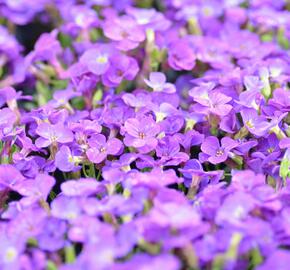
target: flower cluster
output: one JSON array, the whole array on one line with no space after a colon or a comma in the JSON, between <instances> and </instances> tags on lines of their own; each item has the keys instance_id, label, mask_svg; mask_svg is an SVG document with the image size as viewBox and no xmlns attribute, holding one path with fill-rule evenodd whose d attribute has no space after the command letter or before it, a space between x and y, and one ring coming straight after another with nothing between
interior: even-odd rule
<instances>
[{"instance_id":1,"label":"flower cluster","mask_svg":"<svg viewBox=\"0 0 290 270\"><path fill-rule=\"evenodd\" d=\"M36 0L0 0L0 268L4 270L80 270L146 270L251 269L266 270L271 269L288 270L290 262L290 84L290 4L283 0L233 0L179 0L150 1L116 0ZM44 24L51 30L39 34L34 42L25 29L37 32Z\"/></svg>"}]
</instances>

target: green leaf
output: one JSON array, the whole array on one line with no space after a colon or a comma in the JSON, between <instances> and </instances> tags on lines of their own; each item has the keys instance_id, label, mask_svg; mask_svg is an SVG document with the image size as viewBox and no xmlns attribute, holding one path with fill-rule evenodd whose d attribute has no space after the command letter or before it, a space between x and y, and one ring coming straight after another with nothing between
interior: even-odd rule
<instances>
[{"instance_id":1,"label":"green leaf","mask_svg":"<svg viewBox=\"0 0 290 270\"><path fill-rule=\"evenodd\" d=\"M96 107L96 105L97 105L99 101L101 101L103 96L103 92L102 89L98 89L94 94L93 99L93 106Z\"/></svg>"},{"instance_id":2,"label":"green leaf","mask_svg":"<svg viewBox=\"0 0 290 270\"><path fill-rule=\"evenodd\" d=\"M58 37L61 44L63 48L70 47L72 43L70 36L63 33L59 33L59 37Z\"/></svg>"},{"instance_id":3,"label":"green leaf","mask_svg":"<svg viewBox=\"0 0 290 270\"><path fill-rule=\"evenodd\" d=\"M84 101L83 97L76 97L72 99L71 102L72 106L77 109L80 110L84 109L85 105L85 101Z\"/></svg>"},{"instance_id":4,"label":"green leaf","mask_svg":"<svg viewBox=\"0 0 290 270\"><path fill-rule=\"evenodd\" d=\"M72 245L68 245L70 246L65 247L64 252L65 250L65 262L69 264L74 262L76 257L75 250L74 246Z\"/></svg>"},{"instance_id":5,"label":"green leaf","mask_svg":"<svg viewBox=\"0 0 290 270\"><path fill-rule=\"evenodd\" d=\"M39 81L36 82L37 101L39 106L43 106L44 105L52 98L51 91L43 82Z\"/></svg>"},{"instance_id":6,"label":"green leaf","mask_svg":"<svg viewBox=\"0 0 290 270\"><path fill-rule=\"evenodd\" d=\"M50 260L47 262L46 270L58 270L58 269L54 262Z\"/></svg>"},{"instance_id":7,"label":"green leaf","mask_svg":"<svg viewBox=\"0 0 290 270\"><path fill-rule=\"evenodd\" d=\"M290 165L290 161L286 155L285 155L282 160L280 165L280 169L279 174L281 178L285 181L287 177L290 177L290 169L289 171Z\"/></svg>"}]
</instances>

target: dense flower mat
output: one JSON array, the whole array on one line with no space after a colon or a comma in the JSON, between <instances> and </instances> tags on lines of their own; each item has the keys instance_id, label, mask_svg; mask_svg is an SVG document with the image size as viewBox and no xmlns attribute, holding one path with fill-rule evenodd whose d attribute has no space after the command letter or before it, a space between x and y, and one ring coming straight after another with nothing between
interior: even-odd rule
<instances>
[{"instance_id":1,"label":"dense flower mat","mask_svg":"<svg viewBox=\"0 0 290 270\"><path fill-rule=\"evenodd\" d=\"M229 269L290 270L290 171L290 94L289 90L290 60L289 48L290 26L290 4L285 0L165 0L161 1L145 0L33 0L0 0L0 148L1 152L0 183L0 270L69 270L168 270Z\"/></svg>"}]
</instances>

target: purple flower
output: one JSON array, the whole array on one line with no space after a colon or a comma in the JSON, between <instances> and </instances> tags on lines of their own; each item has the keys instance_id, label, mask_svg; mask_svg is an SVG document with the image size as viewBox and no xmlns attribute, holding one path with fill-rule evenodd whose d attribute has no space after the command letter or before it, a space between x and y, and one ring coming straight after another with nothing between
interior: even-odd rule
<instances>
[{"instance_id":1,"label":"purple flower","mask_svg":"<svg viewBox=\"0 0 290 270\"><path fill-rule=\"evenodd\" d=\"M169 227L177 229L180 229L188 227L193 227L200 224L200 217L196 210L188 204L182 204L175 202L156 202L155 208L151 210L149 214L150 220L159 226L164 227Z\"/></svg>"},{"instance_id":2,"label":"purple flower","mask_svg":"<svg viewBox=\"0 0 290 270\"><path fill-rule=\"evenodd\" d=\"M181 133L174 134L176 135L174 136L177 140L184 148L187 152L189 152L191 147L194 146L199 145L203 142L204 138L204 135L200 133L195 130L190 130L183 134Z\"/></svg>"},{"instance_id":3,"label":"purple flower","mask_svg":"<svg viewBox=\"0 0 290 270\"><path fill-rule=\"evenodd\" d=\"M200 88L193 88L189 93L189 95L193 97L196 102L202 106L200 106L196 107L196 111L202 112L203 110L206 114L208 111L210 112L217 115L222 116L228 115L232 108L232 106L228 104L232 99L232 98L217 91L210 91L209 93L206 91L199 92L198 89Z\"/></svg>"},{"instance_id":4,"label":"purple flower","mask_svg":"<svg viewBox=\"0 0 290 270\"><path fill-rule=\"evenodd\" d=\"M154 8L148 9L139 8L131 7L130 7L126 10L129 15L133 16L137 23L147 29L152 29L155 31L164 31L168 29L170 27L171 23L161 12L157 12Z\"/></svg>"},{"instance_id":5,"label":"purple flower","mask_svg":"<svg viewBox=\"0 0 290 270\"><path fill-rule=\"evenodd\" d=\"M278 108L280 110L284 112L285 110L286 112L290 110L290 99L288 90L281 88L277 88L279 89L275 89L275 90L273 93L273 98L269 100L269 104L274 106Z\"/></svg>"},{"instance_id":6,"label":"purple flower","mask_svg":"<svg viewBox=\"0 0 290 270\"><path fill-rule=\"evenodd\" d=\"M167 136L162 139L159 142L156 148L156 154L161 160L164 166L175 166L183 162L186 162L189 158L189 157L186 153L182 152L180 152L180 146L178 142L174 137Z\"/></svg>"},{"instance_id":7,"label":"purple flower","mask_svg":"<svg viewBox=\"0 0 290 270\"><path fill-rule=\"evenodd\" d=\"M158 124L150 117L146 116L141 116L143 117L135 118L131 118L126 121L124 125L125 134L124 143L127 146L131 146L137 148L142 151L144 149L146 153L152 150L156 147L158 142L155 136L159 133L160 129Z\"/></svg>"},{"instance_id":8,"label":"purple flower","mask_svg":"<svg viewBox=\"0 0 290 270\"><path fill-rule=\"evenodd\" d=\"M190 46L189 45L187 41L183 40L179 40L172 43L169 48L168 55L168 62L170 66L171 67L175 70L188 70L188 71L193 69L195 65L196 57L194 52Z\"/></svg>"},{"instance_id":9,"label":"purple flower","mask_svg":"<svg viewBox=\"0 0 290 270\"><path fill-rule=\"evenodd\" d=\"M74 155L69 147L65 145L63 145L56 154L55 159L55 164L57 168L64 172L69 172L78 170L80 168L78 165L82 160L82 158L83 157Z\"/></svg>"},{"instance_id":10,"label":"purple flower","mask_svg":"<svg viewBox=\"0 0 290 270\"><path fill-rule=\"evenodd\" d=\"M55 198L51 204L51 212L52 216L61 219L68 220L72 220L77 218L81 213L81 207L77 198L73 197L69 197L62 195L61 195L56 198Z\"/></svg>"},{"instance_id":11,"label":"purple flower","mask_svg":"<svg viewBox=\"0 0 290 270\"><path fill-rule=\"evenodd\" d=\"M188 187L192 189L192 191L196 192L199 187L204 187L211 183L215 184L216 183L221 179L223 175L223 171L219 170L220 171L210 171L208 172L204 171L202 166L198 159L191 159L186 162L184 168L178 170L183 174L183 175L185 179L184 184Z\"/></svg>"},{"instance_id":12,"label":"purple flower","mask_svg":"<svg viewBox=\"0 0 290 270\"><path fill-rule=\"evenodd\" d=\"M22 182L25 178L23 176L13 165L7 164L4 164L0 165L0 192L1 192L6 189L13 189L15 185Z\"/></svg>"},{"instance_id":13,"label":"purple flower","mask_svg":"<svg viewBox=\"0 0 290 270\"><path fill-rule=\"evenodd\" d=\"M50 251L50 252L59 250L64 247L66 242L65 239L65 234L67 227L65 221L55 218L52 217L47 220L44 225L43 230L41 234L37 236L38 244L41 249L46 251Z\"/></svg>"},{"instance_id":14,"label":"purple flower","mask_svg":"<svg viewBox=\"0 0 290 270\"><path fill-rule=\"evenodd\" d=\"M116 155L121 154L121 151L123 146L122 142L118 139L117 138L113 138L106 140L105 136L101 134L96 134L98 135L93 135L88 141L89 147L90 147L86 152L86 154L89 160L94 163L100 163L105 160L108 155Z\"/></svg>"},{"instance_id":15,"label":"purple flower","mask_svg":"<svg viewBox=\"0 0 290 270\"><path fill-rule=\"evenodd\" d=\"M122 54L117 54L119 55L115 55L111 61L111 63L110 67L107 71L102 77L102 80L105 85L109 87L114 87L119 85L124 79L127 80L133 80L137 74L139 70L138 64L136 60L132 57L127 56Z\"/></svg>"},{"instance_id":16,"label":"purple flower","mask_svg":"<svg viewBox=\"0 0 290 270\"><path fill-rule=\"evenodd\" d=\"M205 140L201 145L201 151L207 155L207 160L213 164L217 164L226 161L230 152L233 148L237 147L239 143L236 141L228 137L225 137L221 139L221 145L219 142L218 138L217 138L213 136L208 136Z\"/></svg>"},{"instance_id":17,"label":"purple flower","mask_svg":"<svg viewBox=\"0 0 290 270\"><path fill-rule=\"evenodd\" d=\"M99 182L96 181L96 179L90 178L81 178L83 179L73 180L67 181L61 184L61 190L64 195L69 196L84 196L96 193L98 189L99 185Z\"/></svg>"},{"instance_id":18,"label":"purple flower","mask_svg":"<svg viewBox=\"0 0 290 270\"><path fill-rule=\"evenodd\" d=\"M133 256L130 261L122 263L118 263L113 266L111 270L131 270L136 269L141 270L157 270L161 269L172 270L176 270L180 269L181 264L178 259L174 256L169 254L161 254L157 256L151 256L147 254L141 254L143 253Z\"/></svg>"},{"instance_id":19,"label":"purple flower","mask_svg":"<svg viewBox=\"0 0 290 270\"><path fill-rule=\"evenodd\" d=\"M38 148L42 148L52 145L50 144L63 143L69 143L73 141L74 137L73 133L67 128L62 124L56 124L42 123L37 127L36 132L40 137L36 139L35 143Z\"/></svg>"},{"instance_id":20,"label":"purple flower","mask_svg":"<svg viewBox=\"0 0 290 270\"><path fill-rule=\"evenodd\" d=\"M175 85L171 83L166 83L166 78L164 74L160 72L151 72L149 76L149 80L145 79L144 80L147 85L155 91L163 92L168 93L174 93L176 92Z\"/></svg>"},{"instance_id":21,"label":"purple flower","mask_svg":"<svg viewBox=\"0 0 290 270\"><path fill-rule=\"evenodd\" d=\"M127 176L124 185L129 188L131 188L135 186L148 187L154 189L158 189L158 188L173 184L179 183L182 181L176 175L175 171L171 169L169 170L163 171L162 169L158 168L154 168L151 172L143 173L142 173L138 171L133 171L129 174Z\"/></svg>"},{"instance_id":22,"label":"purple flower","mask_svg":"<svg viewBox=\"0 0 290 270\"><path fill-rule=\"evenodd\" d=\"M0 139L2 139L6 136L10 134L13 130L14 125L17 119L16 115L13 111L8 108L5 108L0 110Z\"/></svg>"},{"instance_id":23,"label":"purple flower","mask_svg":"<svg viewBox=\"0 0 290 270\"><path fill-rule=\"evenodd\" d=\"M151 101L151 96L146 93L141 92L139 93L133 94L129 93L125 93L122 97L123 101L128 105L137 109L144 107L149 105Z\"/></svg>"},{"instance_id":24,"label":"purple flower","mask_svg":"<svg viewBox=\"0 0 290 270\"><path fill-rule=\"evenodd\" d=\"M243 122L248 131L250 132L258 137L260 137L266 134L268 131L270 127L270 125L264 116L260 116L258 115L256 110L252 109L243 109L241 112L241 117L242 115Z\"/></svg>"},{"instance_id":25,"label":"purple flower","mask_svg":"<svg viewBox=\"0 0 290 270\"><path fill-rule=\"evenodd\" d=\"M241 222L246 219L250 211L254 209L255 205L255 201L253 197L250 195L246 193L241 192L237 192L235 193L230 195L226 198L221 206L218 210L217 214L216 219L217 224L231 223L234 225L238 225L239 222Z\"/></svg>"},{"instance_id":26,"label":"purple flower","mask_svg":"<svg viewBox=\"0 0 290 270\"><path fill-rule=\"evenodd\" d=\"M113 52L113 48L109 45L104 44L100 44L95 47L88 50L80 57L80 63L81 63L86 66L89 71L97 75L101 75L103 74L109 69L110 65L110 59Z\"/></svg>"},{"instance_id":27,"label":"purple flower","mask_svg":"<svg viewBox=\"0 0 290 270\"><path fill-rule=\"evenodd\" d=\"M27 57L27 62L42 61L49 61L53 64L58 64L56 60L56 56L61 53L62 50L60 42L57 39L58 30L54 30L50 33L45 33L41 35L35 44L34 49Z\"/></svg>"},{"instance_id":28,"label":"purple flower","mask_svg":"<svg viewBox=\"0 0 290 270\"><path fill-rule=\"evenodd\" d=\"M117 17L106 21L103 28L105 36L116 42L116 47L121 50L127 51L136 48L141 42L145 40L145 35L144 31L136 22L133 18L125 15L119 18Z\"/></svg>"},{"instance_id":29,"label":"purple flower","mask_svg":"<svg viewBox=\"0 0 290 270\"><path fill-rule=\"evenodd\" d=\"M67 14L65 14L67 18L70 22L69 21L68 27L72 28L74 27L78 27L82 28L87 29L91 27L96 27L98 24L98 19L97 14L93 9L88 7L84 5L81 5L65 6L63 2L64 10Z\"/></svg>"},{"instance_id":30,"label":"purple flower","mask_svg":"<svg viewBox=\"0 0 290 270\"><path fill-rule=\"evenodd\" d=\"M3 269L16 269L20 267L19 262L19 260L25 247L25 240L10 232L8 226L10 226L10 224L1 223L0 230L0 240L1 244L0 249L0 268Z\"/></svg>"},{"instance_id":31,"label":"purple flower","mask_svg":"<svg viewBox=\"0 0 290 270\"><path fill-rule=\"evenodd\" d=\"M48 175L43 174L39 174L34 180L25 180L15 185L14 190L18 192L20 194L25 197L20 200L21 204L26 206L32 204L37 201L44 200L44 202L47 198L51 190L55 183L55 179L52 177Z\"/></svg>"},{"instance_id":32,"label":"purple flower","mask_svg":"<svg viewBox=\"0 0 290 270\"><path fill-rule=\"evenodd\" d=\"M269 257L266 260L262 265L257 267L257 270L264 270L273 269L282 270L286 270L289 268L290 260L290 252L286 250L277 250L270 254L269 253Z\"/></svg>"},{"instance_id":33,"label":"purple flower","mask_svg":"<svg viewBox=\"0 0 290 270\"><path fill-rule=\"evenodd\" d=\"M70 78L73 84L76 88L78 92L81 92L86 93L91 90L95 88L97 81L100 79L94 73L89 71L87 66L85 64L79 63L78 63L71 65L67 72L67 77Z\"/></svg>"}]
</instances>

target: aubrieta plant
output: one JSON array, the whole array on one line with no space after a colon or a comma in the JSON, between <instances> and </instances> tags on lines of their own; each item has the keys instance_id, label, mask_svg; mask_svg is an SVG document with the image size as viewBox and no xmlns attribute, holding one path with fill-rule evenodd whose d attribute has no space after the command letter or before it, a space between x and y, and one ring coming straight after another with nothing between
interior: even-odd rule
<instances>
[{"instance_id":1,"label":"aubrieta plant","mask_svg":"<svg viewBox=\"0 0 290 270\"><path fill-rule=\"evenodd\" d=\"M0 0L0 270L255 270L290 270L290 10L290 3L286 0L37 0Z\"/></svg>"}]
</instances>

